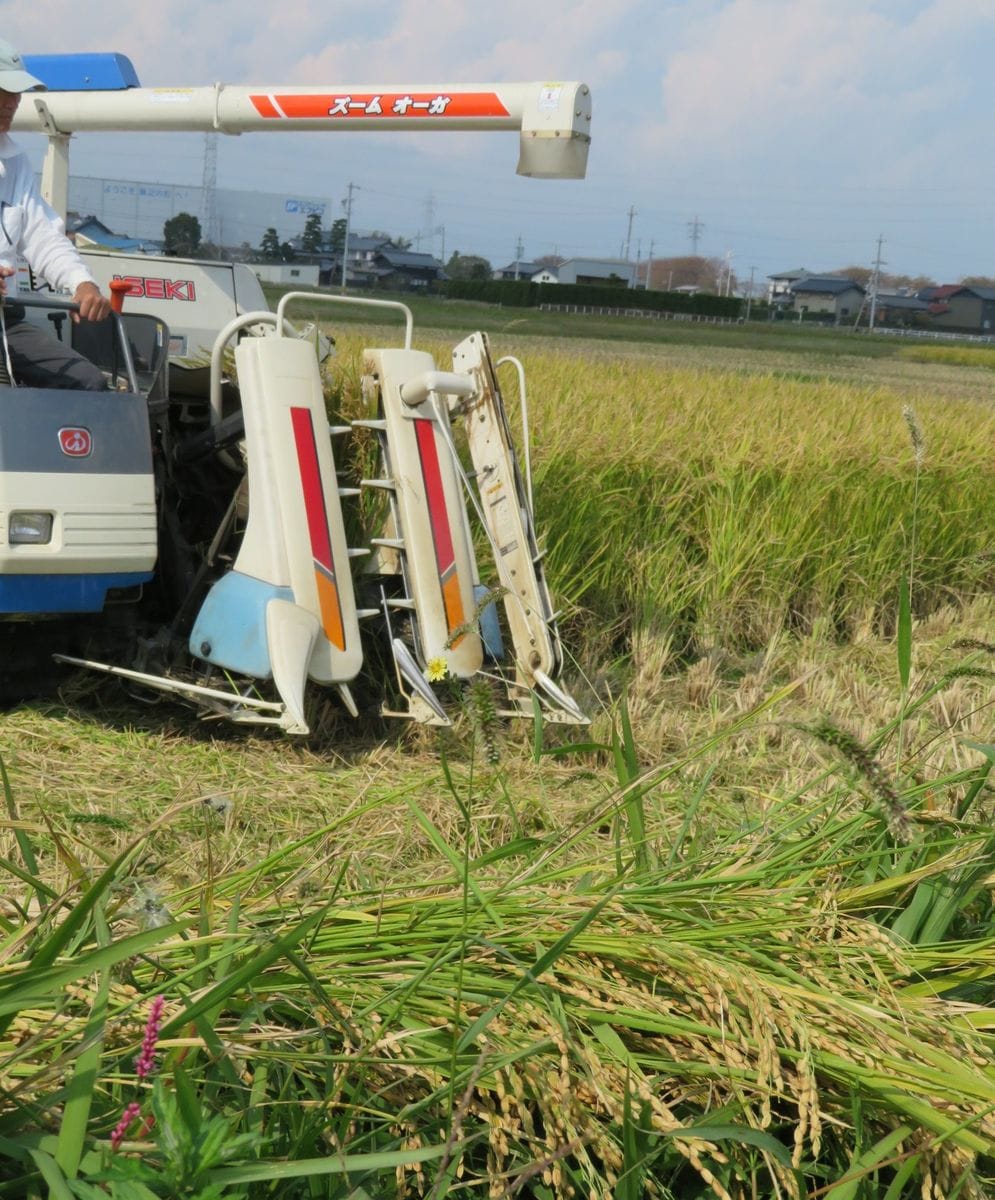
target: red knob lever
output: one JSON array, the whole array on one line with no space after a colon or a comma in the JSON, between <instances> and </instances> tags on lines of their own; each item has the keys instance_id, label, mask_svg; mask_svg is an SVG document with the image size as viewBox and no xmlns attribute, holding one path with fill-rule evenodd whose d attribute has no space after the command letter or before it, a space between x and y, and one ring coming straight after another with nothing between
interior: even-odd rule
<instances>
[{"instance_id":1,"label":"red knob lever","mask_svg":"<svg viewBox=\"0 0 995 1200\"><path fill-rule=\"evenodd\" d=\"M111 294L110 300L112 311L119 314L123 311L124 296L130 291L131 283L121 279L117 279L110 282L109 287Z\"/></svg>"}]
</instances>

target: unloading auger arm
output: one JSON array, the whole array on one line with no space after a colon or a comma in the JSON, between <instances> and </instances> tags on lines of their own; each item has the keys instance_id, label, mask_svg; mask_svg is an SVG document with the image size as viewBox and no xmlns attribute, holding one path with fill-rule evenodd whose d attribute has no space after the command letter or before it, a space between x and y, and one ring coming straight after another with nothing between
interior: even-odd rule
<instances>
[{"instance_id":1,"label":"unloading auger arm","mask_svg":"<svg viewBox=\"0 0 995 1200\"><path fill-rule=\"evenodd\" d=\"M136 86L137 76L122 55L100 55L128 64L121 82L102 89L54 90L26 95L11 128L47 134L49 142L41 186L47 200L64 216L67 208L69 139L76 132L190 131L224 133L308 131L518 131L521 139L517 173L538 178L584 178L590 140L591 98L588 86L580 82L491 83L372 84L308 87L216 84L204 87L145 88ZM45 64L62 56L27 60L46 83Z\"/></svg>"}]
</instances>

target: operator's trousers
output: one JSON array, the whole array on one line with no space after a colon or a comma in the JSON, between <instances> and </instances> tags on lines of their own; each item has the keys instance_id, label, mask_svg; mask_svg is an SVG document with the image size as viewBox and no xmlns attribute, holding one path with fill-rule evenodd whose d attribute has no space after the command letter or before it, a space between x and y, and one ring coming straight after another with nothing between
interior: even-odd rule
<instances>
[{"instance_id":1,"label":"operator's trousers","mask_svg":"<svg viewBox=\"0 0 995 1200\"><path fill-rule=\"evenodd\" d=\"M107 380L100 370L70 347L35 324L24 319L12 319L8 316L6 322L6 336L15 382L27 386L58 389L79 389L91 391L107 391Z\"/></svg>"}]
</instances>

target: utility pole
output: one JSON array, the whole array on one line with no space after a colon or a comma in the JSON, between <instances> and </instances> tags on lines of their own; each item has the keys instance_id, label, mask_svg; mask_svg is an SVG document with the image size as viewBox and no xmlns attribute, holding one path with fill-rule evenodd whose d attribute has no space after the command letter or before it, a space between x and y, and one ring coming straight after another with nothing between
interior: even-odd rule
<instances>
[{"instance_id":1,"label":"utility pole","mask_svg":"<svg viewBox=\"0 0 995 1200\"><path fill-rule=\"evenodd\" d=\"M879 235L877 242L877 252L875 260L871 288L871 299L869 317L869 332L873 331L875 320L880 274L880 269L883 263L881 256L883 241L883 235Z\"/></svg>"},{"instance_id":2,"label":"utility pole","mask_svg":"<svg viewBox=\"0 0 995 1200\"><path fill-rule=\"evenodd\" d=\"M204 136L204 156L202 178L202 197L204 216L203 240L213 245L215 256L220 258L220 241L216 228L217 144L217 134L207 133Z\"/></svg>"},{"instance_id":3,"label":"utility pole","mask_svg":"<svg viewBox=\"0 0 995 1200\"><path fill-rule=\"evenodd\" d=\"M693 255L697 257L698 251L698 244L704 229L704 225L696 215L692 221L688 222L688 230L691 241Z\"/></svg>"},{"instance_id":4,"label":"utility pole","mask_svg":"<svg viewBox=\"0 0 995 1200\"><path fill-rule=\"evenodd\" d=\"M645 285L645 290L651 290L651 277L654 251L655 241L651 238L649 249L647 264L647 271Z\"/></svg>"},{"instance_id":5,"label":"utility pole","mask_svg":"<svg viewBox=\"0 0 995 1200\"><path fill-rule=\"evenodd\" d=\"M755 270L756 270L755 266L751 266L748 289L746 314L745 315L745 320L749 322L751 310L753 287Z\"/></svg>"},{"instance_id":6,"label":"utility pole","mask_svg":"<svg viewBox=\"0 0 995 1200\"><path fill-rule=\"evenodd\" d=\"M435 198L431 192L426 196L422 230L428 244L428 250L431 252L436 231L435 226Z\"/></svg>"},{"instance_id":7,"label":"utility pole","mask_svg":"<svg viewBox=\"0 0 995 1200\"><path fill-rule=\"evenodd\" d=\"M628 213L628 225L624 251L624 259L627 264L630 260L630 249L633 220L636 213L634 206L630 206Z\"/></svg>"},{"instance_id":8,"label":"utility pole","mask_svg":"<svg viewBox=\"0 0 995 1200\"><path fill-rule=\"evenodd\" d=\"M515 271L514 278L517 282L520 276L520 265L521 257L524 251L522 236L520 233L516 242L515 257Z\"/></svg>"},{"instance_id":9,"label":"utility pole","mask_svg":"<svg viewBox=\"0 0 995 1200\"><path fill-rule=\"evenodd\" d=\"M342 254L342 266L341 285L343 292L347 286L347 270L348 252L351 223L352 198L353 192L358 186L351 182L347 186L347 197L342 203L346 216L346 221Z\"/></svg>"}]
</instances>

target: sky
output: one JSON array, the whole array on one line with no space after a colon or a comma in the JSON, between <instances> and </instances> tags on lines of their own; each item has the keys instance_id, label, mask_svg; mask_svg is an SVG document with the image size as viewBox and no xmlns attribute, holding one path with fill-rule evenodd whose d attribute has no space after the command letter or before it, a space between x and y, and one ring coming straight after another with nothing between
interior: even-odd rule
<instances>
[{"instance_id":1,"label":"sky","mask_svg":"<svg viewBox=\"0 0 995 1200\"><path fill-rule=\"evenodd\" d=\"M581 181L541 181L515 176L519 140L515 133L253 133L219 138L217 186L328 197L337 216L349 183L354 184L352 226L412 238L423 251L484 255L495 267L552 253L568 257L665 257L692 253L691 225L697 222L699 254L727 259L741 281L799 267L815 272L874 263L880 237L883 271L955 282L967 275L995 276L995 69L995 0L527 0L505 0L489 6L444 0L133 0L0 0L0 31L24 54L113 51L129 56L144 87L227 84L320 86L334 92L362 84L449 84L581 80L591 87L593 114L587 177ZM72 171L82 175L197 186L203 176L203 135L87 133L73 136ZM40 138L19 136L40 164Z\"/></svg>"}]
</instances>

